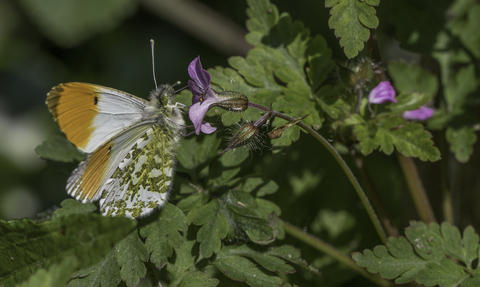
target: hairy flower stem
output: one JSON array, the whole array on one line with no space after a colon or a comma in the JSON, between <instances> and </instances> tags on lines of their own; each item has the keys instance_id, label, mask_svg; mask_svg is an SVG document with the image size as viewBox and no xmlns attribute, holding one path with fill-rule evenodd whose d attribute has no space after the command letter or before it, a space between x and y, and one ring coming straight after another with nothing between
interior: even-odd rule
<instances>
[{"instance_id":1,"label":"hairy flower stem","mask_svg":"<svg viewBox=\"0 0 480 287\"><path fill-rule=\"evenodd\" d=\"M350 169L341 156L331 144L323 137L317 132L313 129L301 122L299 122L296 124L302 128L316 139L330 152L345 173L357 193L371 220L375 228L382 243L386 243L386 234L380 222L367 197L359 183ZM271 116L275 116L283 119L289 121L294 121L295 119L291 117L278 112L269 108L250 102L249 101L249 106L267 112L269 112Z\"/></svg>"},{"instance_id":2,"label":"hairy flower stem","mask_svg":"<svg viewBox=\"0 0 480 287\"><path fill-rule=\"evenodd\" d=\"M397 152L397 157L407 183L410 193L418 214L421 220L426 223L436 222L436 219L421 180L414 162L411 157L406 157Z\"/></svg>"},{"instance_id":3,"label":"hairy flower stem","mask_svg":"<svg viewBox=\"0 0 480 287\"><path fill-rule=\"evenodd\" d=\"M310 234L295 226L287 222L283 221L286 233L299 240L311 246L319 251L324 253L329 256L344 264L357 273L379 286L386 286L384 287L396 286L391 282L386 280L375 274L367 272L364 268L357 265L355 261L332 246L326 243Z\"/></svg>"}]
</instances>

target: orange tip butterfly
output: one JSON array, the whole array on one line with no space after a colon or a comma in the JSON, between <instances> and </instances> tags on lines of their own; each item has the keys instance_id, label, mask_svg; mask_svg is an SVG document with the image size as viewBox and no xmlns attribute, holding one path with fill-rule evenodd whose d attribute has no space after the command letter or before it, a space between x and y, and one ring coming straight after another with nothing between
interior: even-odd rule
<instances>
[{"instance_id":1,"label":"orange tip butterfly","mask_svg":"<svg viewBox=\"0 0 480 287\"><path fill-rule=\"evenodd\" d=\"M101 214L108 216L124 216L136 218L148 215L166 202L171 189L175 166L175 151L179 141L184 132L184 122L178 104L173 102L175 93L171 85L161 85L151 92L149 101L118 90L98 85L72 82L58 85L48 93L46 103L50 112L64 134L81 152L87 154L87 158L73 171L67 182L67 193L84 203L100 200Z\"/></svg>"}]
</instances>

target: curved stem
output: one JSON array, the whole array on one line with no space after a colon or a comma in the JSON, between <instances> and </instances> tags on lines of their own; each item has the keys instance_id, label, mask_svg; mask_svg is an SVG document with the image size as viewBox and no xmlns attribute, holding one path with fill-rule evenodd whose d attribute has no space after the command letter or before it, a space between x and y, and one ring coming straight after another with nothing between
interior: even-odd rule
<instances>
[{"instance_id":1,"label":"curved stem","mask_svg":"<svg viewBox=\"0 0 480 287\"><path fill-rule=\"evenodd\" d=\"M296 123L321 143L332 155L338 163L349 179L367 212L383 244L386 242L386 234L368 199L359 183L350 169L341 156L331 144L323 137L313 129L301 122ZM272 115L283 119L289 121L294 121L295 119L291 117L257 104L249 102L249 106L255 108L268 112Z\"/></svg>"},{"instance_id":2,"label":"curved stem","mask_svg":"<svg viewBox=\"0 0 480 287\"><path fill-rule=\"evenodd\" d=\"M285 230L288 234L320 251L331 257L344 264L357 273L378 285L387 287L395 285L391 282L386 280L374 274L369 273L363 268L356 264L356 262L349 257L330 245L297 227L287 222L283 221Z\"/></svg>"}]
</instances>

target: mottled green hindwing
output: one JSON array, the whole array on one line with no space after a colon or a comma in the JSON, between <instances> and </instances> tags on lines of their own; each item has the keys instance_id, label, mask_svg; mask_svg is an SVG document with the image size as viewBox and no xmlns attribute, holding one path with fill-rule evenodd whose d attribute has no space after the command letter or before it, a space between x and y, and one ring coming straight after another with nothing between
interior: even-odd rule
<instances>
[{"instance_id":1,"label":"mottled green hindwing","mask_svg":"<svg viewBox=\"0 0 480 287\"><path fill-rule=\"evenodd\" d=\"M177 132L174 127L167 125L153 125L139 138L116 169L112 176L109 179L100 202L102 214L109 216L126 216L135 218L144 215L148 214L158 207L163 205L168 198L168 193L172 185L175 163L175 151L178 140L176 134Z\"/></svg>"}]
</instances>

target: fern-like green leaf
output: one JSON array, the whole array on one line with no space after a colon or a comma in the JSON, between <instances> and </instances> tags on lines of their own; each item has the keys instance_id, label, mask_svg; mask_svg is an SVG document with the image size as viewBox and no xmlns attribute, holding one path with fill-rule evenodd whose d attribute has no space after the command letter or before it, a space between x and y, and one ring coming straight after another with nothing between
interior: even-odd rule
<instances>
[{"instance_id":1,"label":"fern-like green leaf","mask_svg":"<svg viewBox=\"0 0 480 287\"><path fill-rule=\"evenodd\" d=\"M387 240L386 246L378 246L372 250L366 250L362 253L353 253L352 257L359 265L366 268L370 273L378 273L386 279L395 279L396 284L401 284L415 281L426 286L433 286L437 285L441 287L468 286L478 281L478 272L472 271L472 263L478 256L479 237L471 227L465 228L462 239L458 229L448 223L444 223L440 226L434 222L427 226L421 222L411 222L411 226L405 230L407 239L403 237L397 238L392 237ZM467 270L450 259L451 257L464 263Z\"/></svg>"},{"instance_id":2,"label":"fern-like green leaf","mask_svg":"<svg viewBox=\"0 0 480 287\"><path fill-rule=\"evenodd\" d=\"M363 50L364 44L370 37L370 33L369 29L375 29L379 23L378 19L375 15L376 13L375 9L368 4L376 2L374 1L370 1L366 2L358 0L326 0L326 7L331 8L330 12L331 16L329 20L329 24L330 28L335 29L335 34L340 40L340 46L344 48L345 55L349 58L357 56L359 51Z\"/></svg>"},{"instance_id":3,"label":"fern-like green leaf","mask_svg":"<svg viewBox=\"0 0 480 287\"><path fill-rule=\"evenodd\" d=\"M169 203L167 203L163 209L162 209L158 218L152 222L144 226L140 230L140 234L145 240L145 246L148 252L151 253L150 260L159 269L163 268L167 261L167 259L173 254L173 248L179 248L182 246L183 240L178 231L186 231L188 227L187 222L187 218L181 210L175 206Z\"/></svg>"}]
</instances>

